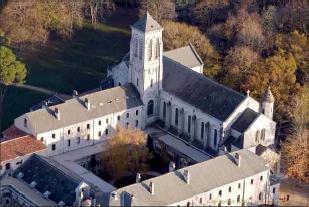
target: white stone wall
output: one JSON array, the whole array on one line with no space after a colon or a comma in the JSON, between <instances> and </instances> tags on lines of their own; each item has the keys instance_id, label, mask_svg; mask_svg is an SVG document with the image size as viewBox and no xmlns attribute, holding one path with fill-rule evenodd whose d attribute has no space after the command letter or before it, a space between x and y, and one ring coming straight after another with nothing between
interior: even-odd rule
<instances>
[{"instance_id":1,"label":"white stone wall","mask_svg":"<svg viewBox=\"0 0 309 207\"><path fill-rule=\"evenodd\" d=\"M125 61L123 61L121 62L112 68L112 74L111 74L114 81L114 86L116 86L123 85L127 83L129 78L129 69Z\"/></svg>"},{"instance_id":2,"label":"white stone wall","mask_svg":"<svg viewBox=\"0 0 309 207\"><path fill-rule=\"evenodd\" d=\"M191 132L190 134L193 138L195 131L196 139L202 142L201 133L201 122L204 122L204 124L209 123L210 128L209 132L209 137L207 136L206 127L204 127L204 140L208 145L210 147L216 150L219 144L224 133L220 134L220 130L222 126L222 122L219 120L209 115L204 113L200 110L185 102L175 96L172 95L163 91L161 93L160 117L164 121L163 114L163 106L164 102L171 102L171 108L172 108L170 120L171 120L171 125L182 130L186 133L188 133L188 117L190 114L191 118L195 115L196 117L196 129L194 128L193 123L191 119ZM176 107L180 111L183 107L185 116L185 120L184 125L182 123L180 112L178 118L178 126L175 125L175 119ZM217 131L217 146L214 145L214 135L216 129ZM181 125L183 125L183 129ZM167 117L168 119L168 114Z\"/></svg>"},{"instance_id":3,"label":"white stone wall","mask_svg":"<svg viewBox=\"0 0 309 207\"><path fill-rule=\"evenodd\" d=\"M273 144L274 144L275 139L276 123L261 113L259 116L252 124L244 133L244 148L247 148L255 146L259 144L264 144L262 145L267 146ZM260 136L261 138L262 130L265 129L265 141L260 138L256 142L256 134L259 129L259 138Z\"/></svg>"},{"instance_id":4,"label":"white stone wall","mask_svg":"<svg viewBox=\"0 0 309 207\"><path fill-rule=\"evenodd\" d=\"M6 170L6 164L9 163L10 163L10 169L8 170L15 170L18 166L19 168L19 165L27 160L32 154L32 153L28 154L25 155L21 156L20 156L14 159L4 161L0 163L0 177ZM35 152L36 154L45 156L47 154L47 150L45 149L43 150L42 150Z\"/></svg>"},{"instance_id":5,"label":"white stone wall","mask_svg":"<svg viewBox=\"0 0 309 207\"><path fill-rule=\"evenodd\" d=\"M221 206L241 206L244 201L244 206L256 205L263 204L268 202L268 196L269 191L267 187L268 179L268 171L264 171L256 175L230 183L200 194L192 197L188 199L175 203L169 204L169 206L189 206L187 205L194 206L218 206L219 203L221 203ZM253 184L251 184L251 179L253 179ZM219 191L221 191L221 196L219 195ZM236 201L239 195L239 201ZM260 198L260 193L263 195ZM211 199L209 198L211 193Z\"/></svg>"},{"instance_id":6,"label":"white stone wall","mask_svg":"<svg viewBox=\"0 0 309 207\"><path fill-rule=\"evenodd\" d=\"M112 134L118 124L123 127L126 127L128 122L128 127L135 127L137 122L138 126L136 127L140 128L144 127L143 122L143 107L139 106L128 110L122 111L84 122L68 126L65 126L62 128L42 133L36 133L36 131L32 131L28 130L28 132L34 136L39 140L43 140L43 142L47 148L47 155L51 156L73 150L77 149L97 143L102 141ZM21 116L15 120L15 123L19 123L22 118ZM53 145L55 145L55 150L52 149ZM89 124L90 128L88 130L87 125ZM138 109L138 115L135 114ZM121 118L118 121L118 115ZM80 132L78 132L78 128L80 128ZM101 136L99 136L99 132L101 132ZM106 135L106 129L108 130ZM20 128L19 124L17 127ZM127 114L129 116L127 119ZM28 125L30 123L28 120Z\"/></svg>"}]
</instances>

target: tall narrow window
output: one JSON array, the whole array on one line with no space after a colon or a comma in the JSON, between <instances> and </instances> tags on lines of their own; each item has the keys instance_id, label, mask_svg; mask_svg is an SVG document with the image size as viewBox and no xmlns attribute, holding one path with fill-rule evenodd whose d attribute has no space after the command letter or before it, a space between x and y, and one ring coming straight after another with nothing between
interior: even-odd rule
<instances>
[{"instance_id":1,"label":"tall narrow window","mask_svg":"<svg viewBox=\"0 0 309 207\"><path fill-rule=\"evenodd\" d=\"M136 82L137 88L139 85L139 79L137 77Z\"/></svg>"},{"instance_id":2,"label":"tall narrow window","mask_svg":"<svg viewBox=\"0 0 309 207\"><path fill-rule=\"evenodd\" d=\"M105 130L105 135L108 135L108 129Z\"/></svg>"},{"instance_id":3,"label":"tall narrow window","mask_svg":"<svg viewBox=\"0 0 309 207\"><path fill-rule=\"evenodd\" d=\"M210 192L209 196L209 200L212 200L212 194Z\"/></svg>"},{"instance_id":4,"label":"tall narrow window","mask_svg":"<svg viewBox=\"0 0 309 207\"><path fill-rule=\"evenodd\" d=\"M160 45L159 38L156 39L155 50L155 58L156 60L159 56L160 52Z\"/></svg>"},{"instance_id":5,"label":"tall narrow window","mask_svg":"<svg viewBox=\"0 0 309 207\"><path fill-rule=\"evenodd\" d=\"M200 135L201 139L202 141L204 137L204 122L201 122L201 137Z\"/></svg>"},{"instance_id":6,"label":"tall narrow window","mask_svg":"<svg viewBox=\"0 0 309 207\"><path fill-rule=\"evenodd\" d=\"M267 130L263 129L262 128L261 135L261 140L263 140L264 142L265 138L265 131Z\"/></svg>"},{"instance_id":7,"label":"tall narrow window","mask_svg":"<svg viewBox=\"0 0 309 207\"><path fill-rule=\"evenodd\" d=\"M177 107L175 110L175 126L178 126L178 115L179 111Z\"/></svg>"},{"instance_id":8,"label":"tall narrow window","mask_svg":"<svg viewBox=\"0 0 309 207\"><path fill-rule=\"evenodd\" d=\"M151 39L150 38L148 45L148 60L149 62L152 58L152 44L153 44Z\"/></svg>"},{"instance_id":9,"label":"tall narrow window","mask_svg":"<svg viewBox=\"0 0 309 207\"><path fill-rule=\"evenodd\" d=\"M69 138L67 142L68 146L69 148L71 144L71 140Z\"/></svg>"},{"instance_id":10,"label":"tall narrow window","mask_svg":"<svg viewBox=\"0 0 309 207\"><path fill-rule=\"evenodd\" d=\"M135 126L137 129L138 125L138 120L136 120L135 122Z\"/></svg>"},{"instance_id":11,"label":"tall narrow window","mask_svg":"<svg viewBox=\"0 0 309 207\"><path fill-rule=\"evenodd\" d=\"M56 145L54 144L53 143L51 147L53 152L54 151L56 150Z\"/></svg>"},{"instance_id":12,"label":"tall narrow window","mask_svg":"<svg viewBox=\"0 0 309 207\"><path fill-rule=\"evenodd\" d=\"M153 87L153 79L151 79L150 87Z\"/></svg>"},{"instance_id":13,"label":"tall narrow window","mask_svg":"<svg viewBox=\"0 0 309 207\"><path fill-rule=\"evenodd\" d=\"M190 135L191 129L191 116L189 114L188 119L188 132Z\"/></svg>"},{"instance_id":14,"label":"tall narrow window","mask_svg":"<svg viewBox=\"0 0 309 207\"><path fill-rule=\"evenodd\" d=\"M219 190L219 195L221 198L222 194L222 190Z\"/></svg>"},{"instance_id":15,"label":"tall narrow window","mask_svg":"<svg viewBox=\"0 0 309 207\"><path fill-rule=\"evenodd\" d=\"M90 134L87 134L87 141L91 140L90 139Z\"/></svg>"},{"instance_id":16,"label":"tall narrow window","mask_svg":"<svg viewBox=\"0 0 309 207\"><path fill-rule=\"evenodd\" d=\"M147 105L147 113L148 117L153 116L154 112L154 101L152 100L150 100Z\"/></svg>"},{"instance_id":17,"label":"tall narrow window","mask_svg":"<svg viewBox=\"0 0 309 207\"><path fill-rule=\"evenodd\" d=\"M255 141L258 142L259 142L260 131L258 129L256 132Z\"/></svg>"},{"instance_id":18,"label":"tall narrow window","mask_svg":"<svg viewBox=\"0 0 309 207\"><path fill-rule=\"evenodd\" d=\"M28 119L24 118L24 127L28 128L27 127L27 120Z\"/></svg>"},{"instance_id":19,"label":"tall narrow window","mask_svg":"<svg viewBox=\"0 0 309 207\"><path fill-rule=\"evenodd\" d=\"M163 119L166 119L166 102L164 102L163 105Z\"/></svg>"},{"instance_id":20,"label":"tall narrow window","mask_svg":"<svg viewBox=\"0 0 309 207\"><path fill-rule=\"evenodd\" d=\"M90 124L87 124L87 129L90 129Z\"/></svg>"},{"instance_id":21,"label":"tall narrow window","mask_svg":"<svg viewBox=\"0 0 309 207\"><path fill-rule=\"evenodd\" d=\"M101 119L98 123L99 126L101 126Z\"/></svg>"},{"instance_id":22,"label":"tall narrow window","mask_svg":"<svg viewBox=\"0 0 309 207\"><path fill-rule=\"evenodd\" d=\"M143 42L141 39L139 42L139 59L142 60L143 52Z\"/></svg>"},{"instance_id":23,"label":"tall narrow window","mask_svg":"<svg viewBox=\"0 0 309 207\"><path fill-rule=\"evenodd\" d=\"M137 57L138 55L138 41L136 38L134 41L135 45L134 50L134 56Z\"/></svg>"},{"instance_id":24,"label":"tall narrow window","mask_svg":"<svg viewBox=\"0 0 309 207\"><path fill-rule=\"evenodd\" d=\"M98 137L100 138L102 135L101 131L98 132Z\"/></svg>"},{"instance_id":25,"label":"tall narrow window","mask_svg":"<svg viewBox=\"0 0 309 207\"><path fill-rule=\"evenodd\" d=\"M237 198L237 203L240 203L240 195L238 195Z\"/></svg>"},{"instance_id":26,"label":"tall narrow window","mask_svg":"<svg viewBox=\"0 0 309 207\"><path fill-rule=\"evenodd\" d=\"M261 191L259 194L259 200L262 200L263 198L263 193Z\"/></svg>"},{"instance_id":27,"label":"tall narrow window","mask_svg":"<svg viewBox=\"0 0 309 207\"><path fill-rule=\"evenodd\" d=\"M216 148L217 144L217 130L215 128L214 133L214 145Z\"/></svg>"}]
</instances>

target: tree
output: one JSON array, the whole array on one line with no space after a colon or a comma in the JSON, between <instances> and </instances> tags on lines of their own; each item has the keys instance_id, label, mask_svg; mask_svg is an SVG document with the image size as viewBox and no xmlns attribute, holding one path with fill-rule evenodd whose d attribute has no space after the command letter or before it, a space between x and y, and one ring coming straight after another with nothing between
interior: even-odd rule
<instances>
[{"instance_id":1,"label":"tree","mask_svg":"<svg viewBox=\"0 0 309 207\"><path fill-rule=\"evenodd\" d=\"M171 21L163 21L162 23L165 30L163 34L163 40L165 49L168 50L174 49L188 45L190 42L195 47L198 53L201 57L204 63L204 73L209 76L212 77L216 76L220 68L219 55L206 36L196 27L188 25L184 23L179 23Z\"/></svg>"},{"instance_id":2,"label":"tree","mask_svg":"<svg viewBox=\"0 0 309 207\"><path fill-rule=\"evenodd\" d=\"M265 59L265 61L252 64L250 72L246 77L240 86L240 91L252 90L250 94L254 97L258 98L262 98L266 88L270 85L276 101L275 108L277 113L275 113L275 119L279 121L290 120L293 115L293 111L295 107L296 99L297 95L299 91L299 85L296 81L295 71L297 70L296 62L292 54L288 53L286 54L281 52L275 55Z\"/></svg>"},{"instance_id":3,"label":"tree","mask_svg":"<svg viewBox=\"0 0 309 207\"><path fill-rule=\"evenodd\" d=\"M99 19L103 19L103 17L109 14L110 14L111 11L114 10L115 6L112 0L86 0L85 3L85 10L86 16L90 16L91 18L91 23L95 25L96 25Z\"/></svg>"},{"instance_id":4,"label":"tree","mask_svg":"<svg viewBox=\"0 0 309 207\"><path fill-rule=\"evenodd\" d=\"M251 50L250 48L242 46L235 46L229 50L227 55L224 59L223 67L222 68L220 78L223 83L237 90L240 90L240 86L243 82L248 74L250 73L251 69L251 65L259 60L259 55Z\"/></svg>"},{"instance_id":5,"label":"tree","mask_svg":"<svg viewBox=\"0 0 309 207\"><path fill-rule=\"evenodd\" d=\"M175 20L177 16L176 11L175 1L171 0L141 0L140 5L139 12L139 16L143 16L145 15L147 11L153 16L153 18L159 22L160 22L165 19L171 20Z\"/></svg>"},{"instance_id":6,"label":"tree","mask_svg":"<svg viewBox=\"0 0 309 207\"><path fill-rule=\"evenodd\" d=\"M0 46L0 132L2 132L1 126L2 122L2 113L3 103L6 92L8 86L14 84L23 84L26 76L26 68L24 64L17 60L12 50L5 46Z\"/></svg>"},{"instance_id":7,"label":"tree","mask_svg":"<svg viewBox=\"0 0 309 207\"><path fill-rule=\"evenodd\" d=\"M124 176L127 172L133 174L147 172L149 167L148 163L152 156L146 146L146 136L141 130L137 129L131 129L117 128L115 134L109 138L107 143L106 148L103 153L104 167L117 178Z\"/></svg>"},{"instance_id":8,"label":"tree","mask_svg":"<svg viewBox=\"0 0 309 207\"><path fill-rule=\"evenodd\" d=\"M228 13L230 5L230 1L228 0L200 0L190 8L190 19L192 22L202 26L205 29L216 23L224 22L228 16Z\"/></svg>"},{"instance_id":9,"label":"tree","mask_svg":"<svg viewBox=\"0 0 309 207\"><path fill-rule=\"evenodd\" d=\"M282 157L285 165L284 165L286 173L289 177L299 179L297 180L304 181L309 184L309 179L306 174L308 169L307 161L309 154L307 145L309 136L308 132L309 126L309 87L305 85L301 90L298 97L294 115L293 119L296 130L296 133L292 135L287 139L283 145L282 152Z\"/></svg>"},{"instance_id":10,"label":"tree","mask_svg":"<svg viewBox=\"0 0 309 207\"><path fill-rule=\"evenodd\" d=\"M250 47L254 51L260 52L264 49L265 45L265 39L262 25L261 24L261 19L259 14L255 13L250 14L244 9L240 9L236 15L230 15L225 23L224 35L229 39L232 45L236 43L237 45L241 45Z\"/></svg>"},{"instance_id":11,"label":"tree","mask_svg":"<svg viewBox=\"0 0 309 207\"><path fill-rule=\"evenodd\" d=\"M21 0L16 0L14 1L9 1L0 14L0 25L3 30L10 38L13 45L20 45L24 43L31 44L38 44L46 42L50 31L54 31L64 38L72 36L74 25L80 25L82 20L82 1L77 1L71 0L67 1L57 0L51 1L29 0L25 1Z\"/></svg>"}]
</instances>

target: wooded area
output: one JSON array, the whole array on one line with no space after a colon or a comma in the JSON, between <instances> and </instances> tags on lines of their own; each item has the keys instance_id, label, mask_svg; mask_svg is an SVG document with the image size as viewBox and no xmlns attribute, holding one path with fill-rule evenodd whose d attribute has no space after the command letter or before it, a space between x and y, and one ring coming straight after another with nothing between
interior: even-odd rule
<instances>
[{"instance_id":1,"label":"wooded area","mask_svg":"<svg viewBox=\"0 0 309 207\"><path fill-rule=\"evenodd\" d=\"M260 101L266 88L270 86L275 98L275 120L277 124L277 142L279 147L283 142L288 174L296 178L304 179L307 169L305 159L290 159L308 155L307 144L309 121L307 116L299 117L303 114L308 114L308 89L309 85L308 46L308 20L306 16L309 12L308 0L164 0L54 0L50 1L30 0L0 0L1 12L0 16L1 44L12 48L16 51L28 49L44 44L48 41L51 34L55 34L64 39L70 39L76 30L88 23L95 26L109 15L118 7L125 7L139 10L137 15L143 15L147 11L164 26L164 40L165 51L192 43L205 63L204 74L213 79L243 93L250 90L253 97ZM296 151L293 146L304 149Z\"/></svg>"}]
</instances>

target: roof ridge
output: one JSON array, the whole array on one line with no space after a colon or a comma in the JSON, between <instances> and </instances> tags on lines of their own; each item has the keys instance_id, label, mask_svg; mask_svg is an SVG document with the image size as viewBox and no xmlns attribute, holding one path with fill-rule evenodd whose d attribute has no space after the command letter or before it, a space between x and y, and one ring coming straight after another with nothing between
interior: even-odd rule
<instances>
[{"instance_id":1,"label":"roof ridge","mask_svg":"<svg viewBox=\"0 0 309 207\"><path fill-rule=\"evenodd\" d=\"M210 78L203 74L199 73L196 72L192 70L186 66L179 63L167 57L165 58L167 58L171 61L172 61L187 69L188 69L189 72L197 76L201 76L200 77L208 80L216 85L226 89L230 91L243 97L247 97L245 95L239 92L224 85Z\"/></svg>"}]
</instances>

